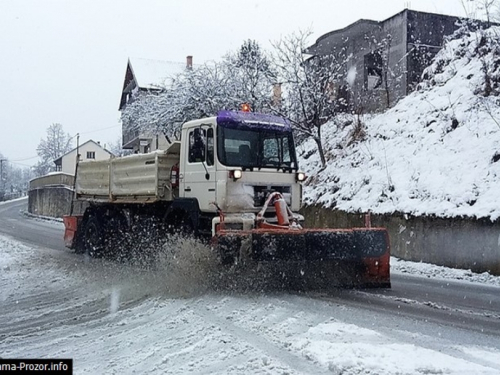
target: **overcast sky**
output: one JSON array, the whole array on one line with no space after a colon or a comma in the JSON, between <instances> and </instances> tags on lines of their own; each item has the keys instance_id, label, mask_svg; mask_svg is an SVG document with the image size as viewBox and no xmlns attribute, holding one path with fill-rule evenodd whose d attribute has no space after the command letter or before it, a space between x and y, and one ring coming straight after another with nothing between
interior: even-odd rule
<instances>
[{"instance_id":1,"label":"overcast sky","mask_svg":"<svg viewBox=\"0 0 500 375\"><path fill-rule=\"evenodd\" d=\"M116 141L121 135L118 107L128 56L183 62L187 55L193 55L195 64L220 59L226 52L237 50L245 39L255 39L265 48L270 48L270 42L299 30L312 29L311 44L320 36L330 31L344 27L360 19L384 20L407 7L416 10L462 16L465 14L461 0L348 0L282 0L190 0L0 0L0 153L16 165L34 165L37 161L36 148L51 123L60 123L70 135L81 134L80 142L92 139L105 144Z\"/></svg>"}]
</instances>

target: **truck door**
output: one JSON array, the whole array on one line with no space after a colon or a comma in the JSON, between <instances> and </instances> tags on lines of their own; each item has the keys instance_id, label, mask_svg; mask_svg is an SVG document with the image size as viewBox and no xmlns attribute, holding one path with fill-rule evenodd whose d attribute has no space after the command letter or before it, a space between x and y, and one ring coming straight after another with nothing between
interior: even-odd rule
<instances>
[{"instance_id":1,"label":"truck door","mask_svg":"<svg viewBox=\"0 0 500 375\"><path fill-rule=\"evenodd\" d=\"M184 197L190 198L190 197L198 199L200 210L213 212L216 209L210 204L216 200L216 177L214 161L214 128L211 126L203 125L190 129L187 134L188 140L187 155L183 155L186 159L183 182L180 186Z\"/></svg>"}]
</instances>

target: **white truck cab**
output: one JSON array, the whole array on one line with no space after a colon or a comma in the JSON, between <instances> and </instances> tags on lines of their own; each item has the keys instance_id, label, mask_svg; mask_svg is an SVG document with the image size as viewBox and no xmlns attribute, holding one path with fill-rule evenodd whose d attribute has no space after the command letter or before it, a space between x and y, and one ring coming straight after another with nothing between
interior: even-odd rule
<instances>
[{"instance_id":1,"label":"white truck cab","mask_svg":"<svg viewBox=\"0 0 500 375\"><path fill-rule=\"evenodd\" d=\"M301 187L300 182L305 177L298 169L291 125L286 119L271 115L246 112L220 111L217 116L188 122L182 126L182 143L180 159L179 198L196 198L201 212L214 212L216 205L227 215L234 214L253 214L243 216L253 221L255 213L260 211L268 194L274 191L281 192L292 211L297 212L301 204Z\"/></svg>"}]
</instances>

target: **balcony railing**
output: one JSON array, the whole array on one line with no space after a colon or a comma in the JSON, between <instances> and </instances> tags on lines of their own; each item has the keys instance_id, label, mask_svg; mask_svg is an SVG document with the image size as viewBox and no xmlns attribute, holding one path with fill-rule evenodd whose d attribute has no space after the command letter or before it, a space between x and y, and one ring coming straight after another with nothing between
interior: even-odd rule
<instances>
[{"instance_id":1,"label":"balcony railing","mask_svg":"<svg viewBox=\"0 0 500 375\"><path fill-rule=\"evenodd\" d=\"M122 130L122 147L125 148L131 148L134 141L138 139L139 135L139 130L137 129L123 127Z\"/></svg>"}]
</instances>

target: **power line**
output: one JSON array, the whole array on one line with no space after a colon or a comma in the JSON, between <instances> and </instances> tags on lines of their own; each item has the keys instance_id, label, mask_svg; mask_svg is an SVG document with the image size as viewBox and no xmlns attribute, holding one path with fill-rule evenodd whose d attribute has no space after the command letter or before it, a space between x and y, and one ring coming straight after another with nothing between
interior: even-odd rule
<instances>
[{"instance_id":1,"label":"power line","mask_svg":"<svg viewBox=\"0 0 500 375\"><path fill-rule=\"evenodd\" d=\"M37 155L35 156L34 156L26 158L21 159L9 160L11 162L25 161L28 160L40 157Z\"/></svg>"},{"instance_id":2,"label":"power line","mask_svg":"<svg viewBox=\"0 0 500 375\"><path fill-rule=\"evenodd\" d=\"M114 128L121 126L122 125L116 125L112 126L105 128L94 130L92 130L84 132L80 132L80 136L82 134L86 134L93 133Z\"/></svg>"},{"instance_id":3,"label":"power line","mask_svg":"<svg viewBox=\"0 0 500 375\"><path fill-rule=\"evenodd\" d=\"M13 164L19 166L25 167L29 167L30 168L34 166L26 164L10 161L12 160L9 160L10 164Z\"/></svg>"}]
</instances>

